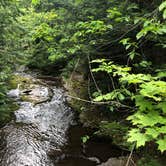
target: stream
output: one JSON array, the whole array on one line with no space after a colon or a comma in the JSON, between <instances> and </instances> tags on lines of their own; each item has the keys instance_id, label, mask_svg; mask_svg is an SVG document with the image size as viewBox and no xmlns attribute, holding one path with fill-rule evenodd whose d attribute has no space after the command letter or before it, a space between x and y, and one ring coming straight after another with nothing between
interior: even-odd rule
<instances>
[{"instance_id":1,"label":"stream","mask_svg":"<svg viewBox=\"0 0 166 166\"><path fill-rule=\"evenodd\" d=\"M94 140L86 147L83 146L81 142L81 137L87 134L90 131L87 131L77 124L74 113L69 106L67 106L65 97L64 96L64 91L60 88L54 86L36 84L31 87L29 85L29 89L25 89L19 90L19 94L24 93L31 98L31 101L23 101L18 94L18 89L11 90L8 95L16 100L20 107L14 114L14 119L0 130L0 166L55 166L53 165L62 166L93 166L98 165L101 161L105 161L111 156L115 157L119 155L119 149L114 148L110 143L99 140ZM21 77L28 77L36 81L37 80L34 76L23 73L17 73L17 75L21 75ZM34 104L33 99L39 101ZM51 90L51 96L50 98L49 90Z\"/></svg>"},{"instance_id":2,"label":"stream","mask_svg":"<svg viewBox=\"0 0 166 166\"><path fill-rule=\"evenodd\" d=\"M66 133L69 127L73 122L73 113L70 108L66 106L65 101L62 90L55 87L51 87L52 92L53 94L50 101L42 102L44 103L34 105L33 103L29 102L22 101L18 99L16 100L20 107L15 113L15 120L14 120L1 129L1 147L4 147L0 151L0 165L3 166L52 166L53 164L48 155L49 151L59 152L61 147L66 143ZM48 97L48 87L42 87L39 92L36 90L33 95L36 97ZM13 93L18 91L11 90ZM27 77L24 73L24 77Z\"/></svg>"}]
</instances>

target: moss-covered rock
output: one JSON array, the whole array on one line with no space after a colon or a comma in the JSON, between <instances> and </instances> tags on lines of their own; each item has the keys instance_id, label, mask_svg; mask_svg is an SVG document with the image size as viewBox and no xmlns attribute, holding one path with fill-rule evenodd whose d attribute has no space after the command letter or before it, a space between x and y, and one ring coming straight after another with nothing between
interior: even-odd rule
<instances>
[{"instance_id":1,"label":"moss-covered rock","mask_svg":"<svg viewBox=\"0 0 166 166\"><path fill-rule=\"evenodd\" d=\"M12 75L11 78L10 77L8 84L9 82L9 88L12 89L16 89L18 85L19 83L20 85L20 89L24 89L29 88L30 84L32 87L32 84L39 83L39 80L36 80L31 77L27 77L20 75L16 74L18 75Z\"/></svg>"},{"instance_id":2,"label":"moss-covered rock","mask_svg":"<svg viewBox=\"0 0 166 166\"><path fill-rule=\"evenodd\" d=\"M36 84L32 84L32 87L28 89L23 90L21 96L20 94L20 99L23 101L27 101L33 103L33 104L37 104L45 102L51 99L52 95L53 95L52 92L49 87L48 87L41 85Z\"/></svg>"},{"instance_id":3,"label":"moss-covered rock","mask_svg":"<svg viewBox=\"0 0 166 166\"><path fill-rule=\"evenodd\" d=\"M19 86L19 98L23 101L32 102L30 103L36 104L44 102L48 100L52 97L52 92L50 88L44 83L38 79L36 79L28 75L27 75L15 74L17 75L13 75L9 81L9 85L10 89L14 89L18 88L18 84Z\"/></svg>"},{"instance_id":4,"label":"moss-covered rock","mask_svg":"<svg viewBox=\"0 0 166 166\"><path fill-rule=\"evenodd\" d=\"M79 73L73 72L71 77L67 79L63 79L65 89L67 90L68 100L69 105L75 110L79 112L84 109L87 105L88 104L78 99L87 99L87 93L88 95L87 89L88 87L87 82L88 81L84 80L84 76Z\"/></svg>"},{"instance_id":5,"label":"moss-covered rock","mask_svg":"<svg viewBox=\"0 0 166 166\"><path fill-rule=\"evenodd\" d=\"M69 97L67 98L68 100L69 105L76 111L79 113L79 119L81 123L82 123L84 127L97 128L99 127L101 121L108 121L110 117L109 117L107 112L103 111L104 107L99 106L92 104L90 104L89 102L85 102L89 100L88 96L88 82L85 78L84 74L81 74L84 72L76 71L74 72L73 72L70 78L66 79L63 80L65 89L67 90L67 94ZM84 100L86 101L83 101Z\"/></svg>"}]
</instances>

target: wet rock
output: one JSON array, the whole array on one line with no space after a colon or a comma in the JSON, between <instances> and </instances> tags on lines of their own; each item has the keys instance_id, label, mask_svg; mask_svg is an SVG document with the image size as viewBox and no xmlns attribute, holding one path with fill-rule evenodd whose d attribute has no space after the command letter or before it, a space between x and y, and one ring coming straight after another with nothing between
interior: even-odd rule
<instances>
[{"instance_id":1,"label":"wet rock","mask_svg":"<svg viewBox=\"0 0 166 166\"><path fill-rule=\"evenodd\" d=\"M9 84L10 89L14 89L18 88L18 84L20 84L19 89L22 90L23 90L30 87L30 85L35 84L39 84L40 82L40 81L36 79L29 75L27 75L15 73L11 78L12 79L10 79L8 84Z\"/></svg>"},{"instance_id":2,"label":"wet rock","mask_svg":"<svg viewBox=\"0 0 166 166\"><path fill-rule=\"evenodd\" d=\"M129 157L121 157L117 158L111 158L107 160L109 161L106 161L106 162L99 165L97 166L126 166L126 165L128 158ZM128 166L132 166L132 163L129 163Z\"/></svg>"},{"instance_id":3,"label":"wet rock","mask_svg":"<svg viewBox=\"0 0 166 166\"><path fill-rule=\"evenodd\" d=\"M96 157L88 157L87 159L96 163L96 164L100 164L100 160Z\"/></svg>"},{"instance_id":4,"label":"wet rock","mask_svg":"<svg viewBox=\"0 0 166 166\"><path fill-rule=\"evenodd\" d=\"M29 75L21 74L16 73L16 74L12 76L12 78L9 82L9 83L13 89L10 90L7 94L9 97L17 99L21 99L22 101L26 101L30 102L34 104L37 104L45 102L50 100L53 94L52 95L52 91L48 86L48 85L41 81ZM15 88L17 89L14 89Z\"/></svg>"},{"instance_id":5,"label":"wet rock","mask_svg":"<svg viewBox=\"0 0 166 166\"><path fill-rule=\"evenodd\" d=\"M13 98L17 98L15 99L19 98L20 92L20 90L18 89L14 89L12 90L11 90L7 93L8 97Z\"/></svg>"},{"instance_id":6,"label":"wet rock","mask_svg":"<svg viewBox=\"0 0 166 166\"><path fill-rule=\"evenodd\" d=\"M48 101L49 99L50 101L51 95L52 97L51 90L49 88L41 85L34 85L36 84L32 85L33 86L29 88L31 89L26 89L22 91L21 98L24 101L28 101L34 104L37 104Z\"/></svg>"},{"instance_id":7,"label":"wet rock","mask_svg":"<svg viewBox=\"0 0 166 166\"><path fill-rule=\"evenodd\" d=\"M47 153L49 157L57 157L62 155L62 150L60 149L55 148L57 149L53 148L51 148L53 149L49 149L49 151Z\"/></svg>"}]
</instances>

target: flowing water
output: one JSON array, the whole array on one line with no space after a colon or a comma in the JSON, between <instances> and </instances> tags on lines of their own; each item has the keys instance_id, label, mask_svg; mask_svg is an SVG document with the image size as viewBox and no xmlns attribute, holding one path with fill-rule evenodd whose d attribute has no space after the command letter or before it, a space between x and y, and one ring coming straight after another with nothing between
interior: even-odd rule
<instances>
[{"instance_id":1,"label":"flowing water","mask_svg":"<svg viewBox=\"0 0 166 166\"><path fill-rule=\"evenodd\" d=\"M52 87L53 96L50 101L44 102L40 104L35 105L31 102L17 101L20 106L19 110L15 111L15 120L14 120L1 129L1 133L0 166L52 166L53 164L52 160L49 157L49 151L57 152L61 151L61 147L64 146L67 140L66 133L69 127L73 122L73 113L69 107L65 105L65 100L63 96L63 91L60 89L55 88L57 87ZM48 94L47 87L40 89L40 95L47 96ZM15 92L13 89L11 93Z\"/></svg>"}]
</instances>

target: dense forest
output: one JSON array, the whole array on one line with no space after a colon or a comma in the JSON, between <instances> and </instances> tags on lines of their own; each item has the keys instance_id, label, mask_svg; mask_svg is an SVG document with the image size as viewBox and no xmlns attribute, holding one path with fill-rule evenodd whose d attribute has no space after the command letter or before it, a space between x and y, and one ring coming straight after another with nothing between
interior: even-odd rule
<instances>
[{"instance_id":1,"label":"dense forest","mask_svg":"<svg viewBox=\"0 0 166 166\"><path fill-rule=\"evenodd\" d=\"M71 106L78 114L84 114L88 109L94 112L98 109L111 118L102 119L91 128L95 128L95 134L110 137L121 148L133 153L148 152L151 156L164 157L166 149L166 58L165 52L166 44L166 1L162 0L97 0L93 1L85 0L0 0L0 87L0 118L1 126L3 126L13 118L13 111L17 107L7 95L7 93L11 87L10 81L14 72L21 66L26 66L28 70L37 71L45 75L50 75L58 77L63 84L73 81L75 91L68 94L68 98L72 99ZM155 160L151 162L147 161L146 166L159 165ZM90 136L84 136L83 143L87 142ZM143 161L140 161L140 166L143 166Z\"/></svg>"}]
</instances>

